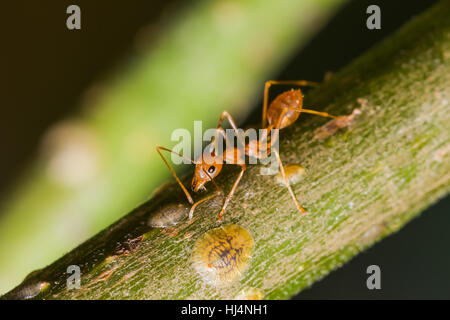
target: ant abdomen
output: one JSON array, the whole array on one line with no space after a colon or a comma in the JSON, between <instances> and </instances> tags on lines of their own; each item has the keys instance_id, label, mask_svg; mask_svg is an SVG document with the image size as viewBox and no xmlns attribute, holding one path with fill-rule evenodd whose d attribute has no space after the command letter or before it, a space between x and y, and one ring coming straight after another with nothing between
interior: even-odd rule
<instances>
[{"instance_id":1,"label":"ant abdomen","mask_svg":"<svg viewBox=\"0 0 450 320\"><path fill-rule=\"evenodd\" d=\"M290 125L296 121L300 114L299 110L303 104L303 95L301 90L293 90L287 91L279 95L273 100L268 109L267 114L267 118L269 125L273 125L276 129L281 115L282 117L278 130L284 128Z\"/></svg>"}]
</instances>

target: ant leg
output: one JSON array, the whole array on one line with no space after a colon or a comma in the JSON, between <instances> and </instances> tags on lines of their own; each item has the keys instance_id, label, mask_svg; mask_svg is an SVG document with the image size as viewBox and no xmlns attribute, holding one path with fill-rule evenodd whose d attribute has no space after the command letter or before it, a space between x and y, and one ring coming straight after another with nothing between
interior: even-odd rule
<instances>
[{"instance_id":1,"label":"ant leg","mask_svg":"<svg viewBox=\"0 0 450 320\"><path fill-rule=\"evenodd\" d=\"M281 127L281 122L284 117L285 113L289 110L288 109L286 106L282 111L278 119L275 129L274 135L273 138L271 134L270 139L270 146L271 148L278 139L279 129L280 125ZM270 127L271 126L267 127L270 128Z\"/></svg>"},{"instance_id":2,"label":"ant leg","mask_svg":"<svg viewBox=\"0 0 450 320\"><path fill-rule=\"evenodd\" d=\"M222 123L224 118L227 118L228 120L228 121L235 132L236 135L239 140L240 144L241 142L244 147L245 143L242 139L239 134L239 130L234 120L231 116L227 111L223 111L218 122L217 129L222 128ZM225 135L224 138L226 139Z\"/></svg>"},{"instance_id":3,"label":"ant leg","mask_svg":"<svg viewBox=\"0 0 450 320\"><path fill-rule=\"evenodd\" d=\"M217 150L217 145L216 141L218 138L218 134L220 133L226 144L227 142L227 137L225 131L222 127L218 126L216 130L216 134L213 139L214 139L212 143L211 144L215 143L214 148L214 150ZM219 151L223 151L225 150L221 150Z\"/></svg>"},{"instance_id":4,"label":"ant leg","mask_svg":"<svg viewBox=\"0 0 450 320\"><path fill-rule=\"evenodd\" d=\"M180 186L184 192L189 202L192 206L189 213L189 220L192 219L194 211L197 206L203 202L212 198L222 193L222 191L215 181L212 178L211 180L217 190L215 193L200 200L194 203L192 197L181 181L176 174L174 170L173 170L164 156L160 151L161 150L170 152L184 158L194 164L196 164L196 162L190 159L183 155L173 151L167 148L159 146L157 146L156 149L159 154Z\"/></svg>"},{"instance_id":5,"label":"ant leg","mask_svg":"<svg viewBox=\"0 0 450 320\"><path fill-rule=\"evenodd\" d=\"M190 210L189 215L189 219L190 221L193 217L194 211L197 206L203 202L208 200L222 193L222 192L219 188L214 194L207 196L204 198L200 200L199 200L193 204Z\"/></svg>"},{"instance_id":6,"label":"ant leg","mask_svg":"<svg viewBox=\"0 0 450 320\"><path fill-rule=\"evenodd\" d=\"M279 128L281 124L281 120L282 120L287 110L291 110L296 111L300 113L302 112L316 115L324 117L336 119L337 117L333 115L329 114L325 112L321 112L313 110L308 109L304 109L301 107L296 108L294 107L284 107L278 119L278 120L277 124L275 128ZM278 137L279 132L277 130L271 140L271 146L275 142Z\"/></svg>"},{"instance_id":7,"label":"ant leg","mask_svg":"<svg viewBox=\"0 0 450 320\"><path fill-rule=\"evenodd\" d=\"M265 82L264 95L263 102L262 123L262 128L265 128L268 104L269 92L269 88L273 85L288 85L290 84L300 86L305 86L316 87L320 85L318 84L320 83L303 80L283 80L279 81L275 80L270 80Z\"/></svg>"},{"instance_id":8,"label":"ant leg","mask_svg":"<svg viewBox=\"0 0 450 320\"><path fill-rule=\"evenodd\" d=\"M283 165L280 158L279 154L277 150L273 150L274 153L275 151L275 154L279 163L281 173L287 187L299 211L303 214L307 213L306 212L306 210L300 206L292 189L286 176Z\"/></svg>"},{"instance_id":9,"label":"ant leg","mask_svg":"<svg viewBox=\"0 0 450 320\"><path fill-rule=\"evenodd\" d=\"M222 127L218 126L215 132L215 134L213 138L212 137L212 142L204 149L207 150L208 148L213 155L217 155L217 152L222 152L223 154L226 149L228 147L226 146L225 145L225 150L219 150L218 149L218 141L219 135L221 135L226 145L228 143L227 137L225 131ZM222 148L220 149L223 149L223 145L222 143ZM209 176L209 175L207 172L206 174ZM212 179L210 180L213 182L214 182ZM216 159L213 160L216 161Z\"/></svg>"},{"instance_id":10,"label":"ant leg","mask_svg":"<svg viewBox=\"0 0 450 320\"><path fill-rule=\"evenodd\" d=\"M307 109L301 108L286 107L286 109L295 111L302 112L310 114L312 114L324 117L333 118L333 119L337 118L336 116L329 114L325 112L321 112L314 110Z\"/></svg>"},{"instance_id":11,"label":"ant leg","mask_svg":"<svg viewBox=\"0 0 450 320\"><path fill-rule=\"evenodd\" d=\"M232 189L231 190L226 198L223 206L219 214L218 221L221 222L222 222L222 217L228 204L228 203L233 195L238 184L243 175L243 174L246 169L245 163L244 165L241 165L241 171L233 185Z\"/></svg>"},{"instance_id":12,"label":"ant leg","mask_svg":"<svg viewBox=\"0 0 450 320\"><path fill-rule=\"evenodd\" d=\"M159 146L157 146L156 149L159 154L166 165L169 169L173 176L176 180L184 192L190 204L194 204L194 202L190 194L186 188L178 177L175 172L171 167L166 159L160 150L167 151L189 160L189 161L194 164L196 163L192 160L186 157L167 148Z\"/></svg>"},{"instance_id":13,"label":"ant leg","mask_svg":"<svg viewBox=\"0 0 450 320\"><path fill-rule=\"evenodd\" d=\"M222 126L223 119L226 117L228 120L232 128L236 131L238 130L238 128L234 120L229 113L225 110L226 111L223 111L220 117L217 127L218 128Z\"/></svg>"}]
</instances>

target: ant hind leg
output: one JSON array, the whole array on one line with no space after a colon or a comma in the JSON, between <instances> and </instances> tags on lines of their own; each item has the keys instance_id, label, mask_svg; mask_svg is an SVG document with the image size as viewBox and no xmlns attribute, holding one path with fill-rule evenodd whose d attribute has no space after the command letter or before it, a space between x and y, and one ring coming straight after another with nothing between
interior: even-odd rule
<instances>
[{"instance_id":1,"label":"ant hind leg","mask_svg":"<svg viewBox=\"0 0 450 320\"><path fill-rule=\"evenodd\" d=\"M337 117L328 113L309 109L299 108L286 107L286 109L291 110L297 111L301 113L302 112L310 114L312 114L324 117L336 119Z\"/></svg>"}]
</instances>

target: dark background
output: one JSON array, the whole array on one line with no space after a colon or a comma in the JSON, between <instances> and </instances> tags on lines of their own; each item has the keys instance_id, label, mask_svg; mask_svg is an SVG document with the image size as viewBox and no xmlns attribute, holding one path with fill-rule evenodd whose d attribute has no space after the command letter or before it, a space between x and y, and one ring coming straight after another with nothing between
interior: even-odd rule
<instances>
[{"instance_id":1,"label":"dark background","mask_svg":"<svg viewBox=\"0 0 450 320\"><path fill-rule=\"evenodd\" d=\"M39 138L46 128L59 119L76 111L75 107L87 87L107 76L110 71L134 53L134 38L141 28L152 24L156 26L163 24L167 15L180 5L180 1L93 1L29 0L25 1L9 1L2 4L0 30L2 43L0 57L2 107L0 121L0 148L3 152L0 158L0 200L5 198L5 193L36 155ZM298 295L295 299L385 299L394 298L405 299L450 298L450 256L448 252L450 217L448 213L450 206L450 198L446 197L398 232L358 256L346 265ZM345 5L313 40L295 56L275 78L282 79L294 79L300 73L304 79L320 81L325 72L338 70L414 16L437 1L427 0L403 1L376 1L354 0ZM78 4L82 9L82 31L72 32L64 28L66 16L65 10L69 4ZM378 4L381 8L382 30L368 30L365 25L366 9L369 4ZM366 267L372 264L379 265L382 273L381 290L367 290L366 285ZM246 122L257 122L260 117L260 101Z\"/></svg>"}]
</instances>

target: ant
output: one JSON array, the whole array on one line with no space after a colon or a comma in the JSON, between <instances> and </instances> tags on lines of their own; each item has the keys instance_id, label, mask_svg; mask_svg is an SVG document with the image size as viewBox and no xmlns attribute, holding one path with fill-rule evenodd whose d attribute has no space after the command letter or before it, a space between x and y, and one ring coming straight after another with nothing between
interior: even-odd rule
<instances>
[{"instance_id":1,"label":"ant","mask_svg":"<svg viewBox=\"0 0 450 320\"><path fill-rule=\"evenodd\" d=\"M280 81L270 80L265 83L262 118L262 128L266 129L266 134L258 140L249 141L246 145L242 140L244 146L244 150L233 148L225 149L221 155L217 154L212 150L205 150L202 155L195 161L188 158L183 155L161 146L155 148L184 192L189 202L192 206L189 213L189 219L192 219L195 208L201 203L222 193L222 191L214 180L218 175L222 169L223 163L236 164L240 166L241 170L224 202L217 221L221 222L223 214L239 183L246 168L245 162L237 162L238 159L242 159L246 156L254 157L258 159L266 158L269 153L274 152L278 162L281 174L296 206L301 213L305 214L306 210L302 208L297 200L295 195L291 188L287 178L278 152L271 141L276 141L278 130L275 131L275 140L272 136L267 136L267 132L273 129L282 129L294 123L302 112L330 118L337 118L327 113L303 108L303 95L301 89L286 91L277 96L268 107L269 89L272 85L291 85L317 87L318 83L303 80L287 81ZM204 185L211 180L218 191L195 202L189 192L180 180L161 152L161 150L170 152L184 158L195 165L195 172L192 180L191 187L193 192L197 192L201 189L205 189ZM238 134L238 128L233 119L227 111L223 111L220 117L216 130L217 133L222 135L226 142L227 137L222 126L223 118L227 118L233 130ZM263 155L260 151L266 151Z\"/></svg>"}]
</instances>

